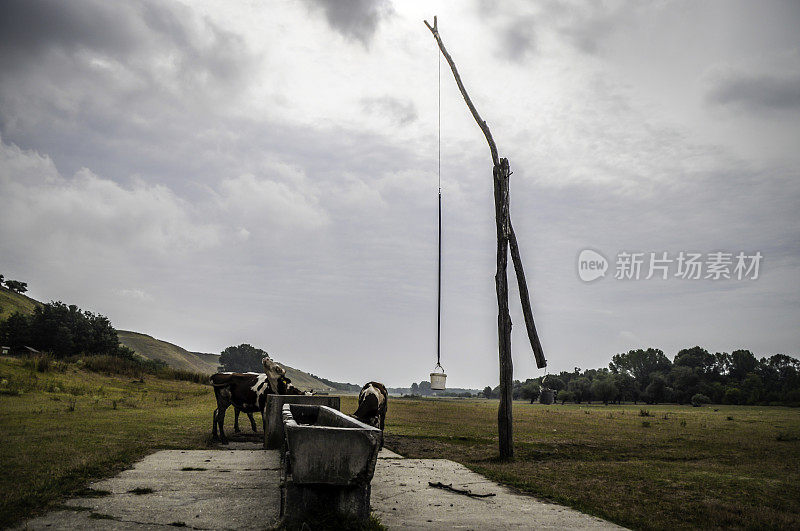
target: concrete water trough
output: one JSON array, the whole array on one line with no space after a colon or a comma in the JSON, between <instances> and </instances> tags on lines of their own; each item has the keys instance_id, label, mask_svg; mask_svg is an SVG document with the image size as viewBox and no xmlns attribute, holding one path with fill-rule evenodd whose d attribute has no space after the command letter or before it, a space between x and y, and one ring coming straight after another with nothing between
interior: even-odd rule
<instances>
[{"instance_id":1,"label":"concrete water trough","mask_svg":"<svg viewBox=\"0 0 800 531\"><path fill-rule=\"evenodd\" d=\"M314 514L338 513L364 520L370 515L370 483L374 475L376 460L383 435L381 430L365 424L330 407L317 405L285 404L283 408L283 419L285 439L281 484L281 516L287 520L298 520Z\"/></svg>"},{"instance_id":2,"label":"concrete water trough","mask_svg":"<svg viewBox=\"0 0 800 531\"><path fill-rule=\"evenodd\" d=\"M336 396L318 395L286 395L268 394L263 417L264 423L263 429L264 437L264 447L267 449L278 449L282 447L284 443L284 427L282 415L283 405L288 404L323 405L340 411L340 397Z\"/></svg>"}]
</instances>

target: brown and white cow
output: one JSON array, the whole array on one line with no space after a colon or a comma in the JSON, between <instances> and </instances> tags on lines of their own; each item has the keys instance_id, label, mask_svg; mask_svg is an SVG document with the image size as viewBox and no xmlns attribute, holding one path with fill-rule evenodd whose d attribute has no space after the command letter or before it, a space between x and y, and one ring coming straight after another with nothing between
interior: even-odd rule
<instances>
[{"instance_id":1,"label":"brown and white cow","mask_svg":"<svg viewBox=\"0 0 800 531\"><path fill-rule=\"evenodd\" d=\"M380 428L383 432L385 422L385 418L388 406L388 393L385 387L382 383L372 381L364 385L359 393L358 402L358 408L352 416L364 423Z\"/></svg>"},{"instance_id":2,"label":"brown and white cow","mask_svg":"<svg viewBox=\"0 0 800 531\"><path fill-rule=\"evenodd\" d=\"M212 425L212 435L216 440L218 428L220 441L227 444L227 439L224 432L224 423L225 413L228 407L233 406L235 413L235 431L238 431L238 416L240 411L246 413L251 421L253 430L257 431L252 414L257 411L261 412L263 421L264 410L266 403L266 395L271 393L284 394L306 394L291 384L290 380L285 377L285 370L266 356L262 361L265 373L218 373L211 376L211 382L214 389L217 405L213 414Z\"/></svg>"}]
</instances>

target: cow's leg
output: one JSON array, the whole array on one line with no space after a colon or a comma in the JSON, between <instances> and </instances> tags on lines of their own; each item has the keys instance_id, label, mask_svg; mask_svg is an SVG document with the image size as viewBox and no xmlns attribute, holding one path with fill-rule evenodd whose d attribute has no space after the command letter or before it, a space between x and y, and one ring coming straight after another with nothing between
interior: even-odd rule
<instances>
[{"instance_id":1,"label":"cow's leg","mask_svg":"<svg viewBox=\"0 0 800 531\"><path fill-rule=\"evenodd\" d=\"M213 413L212 420L212 440L216 440L218 438L217 429L217 409L215 409Z\"/></svg>"},{"instance_id":2,"label":"cow's leg","mask_svg":"<svg viewBox=\"0 0 800 531\"><path fill-rule=\"evenodd\" d=\"M238 423L239 416L240 414L240 410L234 406L235 418L234 429L235 433L239 433L240 429Z\"/></svg>"},{"instance_id":3,"label":"cow's leg","mask_svg":"<svg viewBox=\"0 0 800 531\"><path fill-rule=\"evenodd\" d=\"M224 425L225 411L227 408L227 406L223 407L219 407L217 414L217 422L219 430L220 438L220 442L227 445L228 441L224 431Z\"/></svg>"},{"instance_id":4,"label":"cow's leg","mask_svg":"<svg viewBox=\"0 0 800 531\"><path fill-rule=\"evenodd\" d=\"M257 433L258 430L257 429L256 424L254 420L253 413L247 413L247 415L251 423L252 429L254 433Z\"/></svg>"}]
</instances>

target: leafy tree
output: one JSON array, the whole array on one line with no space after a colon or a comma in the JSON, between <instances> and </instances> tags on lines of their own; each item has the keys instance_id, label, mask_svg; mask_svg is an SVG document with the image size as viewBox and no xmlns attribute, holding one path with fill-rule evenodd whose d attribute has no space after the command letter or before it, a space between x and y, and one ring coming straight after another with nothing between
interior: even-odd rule
<instances>
[{"instance_id":1,"label":"leafy tree","mask_svg":"<svg viewBox=\"0 0 800 531\"><path fill-rule=\"evenodd\" d=\"M8 280L4 282L6 286L9 290L19 293L24 293L29 290L27 290L27 283L19 281L13 280Z\"/></svg>"},{"instance_id":2,"label":"leafy tree","mask_svg":"<svg viewBox=\"0 0 800 531\"><path fill-rule=\"evenodd\" d=\"M645 400L650 404L656 403L664 401L666 395L667 383L666 379L659 373L653 373L651 376L650 381L645 390Z\"/></svg>"},{"instance_id":3,"label":"leafy tree","mask_svg":"<svg viewBox=\"0 0 800 531\"><path fill-rule=\"evenodd\" d=\"M262 358L268 355L266 351L254 347L248 344L242 344L238 346L230 346L222 351L219 362L225 371L230 372L263 372Z\"/></svg>"},{"instance_id":4,"label":"leafy tree","mask_svg":"<svg viewBox=\"0 0 800 531\"><path fill-rule=\"evenodd\" d=\"M718 379L721 375L721 367L718 366L717 357L699 346L696 346L689 349L684 349L678 352L674 359L673 365L687 367L708 379Z\"/></svg>"},{"instance_id":5,"label":"leafy tree","mask_svg":"<svg viewBox=\"0 0 800 531\"><path fill-rule=\"evenodd\" d=\"M493 392L492 393L492 389L490 386L486 386L482 391L484 398L492 398Z\"/></svg>"},{"instance_id":6,"label":"leafy tree","mask_svg":"<svg viewBox=\"0 0 800 531\"><path fill-rule=\"evenodd\" d=\"M592 397L591 394L591 383L587 377L579 377L571 380L568 385L567 390L573 393L575 402L580 403L584 401L590 402Z\"/></svg>"},{"instance_id":7,"label":"leafy tree","mask_svg":"<svg viewBox=\"0 0 800 531\"><path fill-rule=\"evenodd\" d=\"M691 404L695 407L699 407L710 402L709 397L699 393L691 396Z\"/></svg>"},{"instance_id":8,"label":"leafy tree","mask_svg":"<svg viewBox=\"0 0 800 531\"><path fill-rule=\"evenodd\" d=\"M630 351L623 354L617 354L613 356L609 366L612 373L627 373L634 377L641 390L649 384L651 372L668 372L672 364L660 349L648 348L647 350L639 349Z\"/></svg>"},{"instance_id":9,"label":"leafy tree","mask_svg":"<svg viewBox=\"0 0 800 531\"><path fill-rule=\"evenodd\" d=\"M424 396L429 396L433 393L432 392L430 381L428 381L424 380L420 382L419 387L420 394Z\"/></svg>"},{"instance_id":10,"label":"leafy tree","mask_svg":"<svg viewBox=\"0 0 800 531\"><path fill-rule=\"evenodd\" d=\"M546 375L541 384L546 387L555 391L560 391L566 388L565 382L560 378L556 376L550 375Z\"/></svg>"},{"instance_id":11,"label":"leafy tree","mask_svg":"<svg viewBox=\"0 0 800 531\"><path fill-rule=\"evenodd\" d=\"M737 381L741 381L746 377L748 373L755 372L758 362L754 355L748 350L736 350L731 353L730 358L730 377Z\"/></svg>"},{"instance_id":12,"label":"leafy tree","mask_svg":"<svg viewBox=\"0 0 800 531\"><path fill-rule=\"evenodd\" d=\"M55 357L63 357L81 354L106 354L115 355L119 345L118 337L116 331L105 316L81 310L75 305L67 305L59 301L36 307L30 319L30 326L32 346L40 350L51 352Z\"/></svg>"},{"instance_id":13,"label":"leafy tree","mask_svg":"<svg viewBox=\"0 0 800 531\"><path fill-rule=\"evenodd\" d=\"M674 365L669 374L669 379L675 394L675 398L679 404L690 402L691 397L699 392L699 388L700 378L697 373L696 370L684 365Z\"/></svg>"},{"instance_id":14,"label":"leafy tree","mask_svg":"<svg viewBox=\"0 0 800 531\"><path fill-rule=\"evenodd\" d=\"M539 397L540 391L540 386L533 380L527 380L520 388L520 398L528 400L532 403Z\"/></svg>"},{"instance_id":15,"label":"leafy tree","mask_svg":"<svg viewBox=\"0 0 800 531\"><path fill-rule=\"evenodd\" d=\"M0 339L6 344L17 350L22 347L29 346L41 351L50 352L56 359L80 354L102 354L132 358L132 353L121 349L116 331L107 318L101 315L82 311L75 305L68 306L60 301L37 306L31 316L16 313L0 325Z\"/></svg>"},{"instance_id":16,"label":"leafy tree","mask_svg":"<svg viewBox=\"0 0 800 531\"><path fill-rule=\"evenodd\" d=\"M617 396L618 390L612 377L602 377L594 380L590 387L591 393L596 400L601 400L606 405Z\"/></svg>"},{"instance_id":17,"label":"leafy tree","mask_svg":"<svg viewBox=\"0 0 800 531\"><path fill-rule=\"evenodd\" d=\"M619 391L618 396L619 401L628 400L633 401L637 404L639 397L639 392L634 378L630 374L624 373L613 374L612 376L614 383Z\"/></svg>"},{"instance_id":18,"label":"leafy tree","mask_svg":"<svg viewBox=\"0 0 800 531\"><path fill-rule=\"evenodd\" d=\"M411 394L414 395L418 395L419 393L419 386L415 381L411 386Z\"/></svg>"},{"instance_id":19,"label":"leafy tree","mask_svg":"<svg viewBox=\"0 0 800 531\"><path fill-rule=\"evenodd\" d=\"M741 381L741 388L747 404L753 405L759 403L762 399L764 392L763 380L758 374L750 373Z\"/></svg>"},{"instance_id":20,"label":"leafy tree","mask_svg":"<svg viewBox=\"0 0 800 531\"><path fill-rule=\"evenodd\" d=\"M0 343L11 348L12 352L17 351L30 344L30 327L28 317L19 312L15 312L4 321L0 323Z\"/></svg>"},{"instance_id":21,"label":"leafy tree","mask_svg":"<svg viewBox=\"0 0 800 531\"><path fill-rule=\"evenodd\" d=\"M724 397L724 402L727 404L732 404L737 405L741 403L742 399L742 393L740 389L736 387L726 387Z\"/></svg>"},{"instance_id":22,"label":"leafy tree","mask_svg":"<svg viewBox=\"0 0 800 531\"><path fill-rule=\"evenodd\" d=\"M575 396L573 392L566 390L558 392L558 400L560 400L563 406L567 401L575 401Z\"/></svg>"}]
</instances>

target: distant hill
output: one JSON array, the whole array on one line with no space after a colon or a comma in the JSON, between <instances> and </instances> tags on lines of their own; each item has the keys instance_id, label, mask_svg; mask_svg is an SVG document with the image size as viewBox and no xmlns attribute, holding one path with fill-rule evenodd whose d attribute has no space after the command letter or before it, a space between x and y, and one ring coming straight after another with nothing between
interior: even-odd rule
<instances>
[{"instance_id":1,"label":"distant hill","mask_svg":"<svg viewBox=\"0 0 800 531\"><path fill-rule=\"evenodd\" d=\"M120 343L130 348L144 358L163 361L172 368L210 374L216 373L219 365L219 355L211 353L193 352L188 351L181 347L142 333L124 330L116 330ZM42 303L23 294L16 293L0 285L0 321L18 311L24 314L32 314L36 306ZM310 374L278 362L286 371L287 376L295 386L303 390L328 391L336 391L335 387Z\"/></svg>"},{"instance_id":2,"label":"distant hill","mask_svg":"<svg viewBox=\"0 0 800 531\"><path fill-rule=\"evenodd\" d=\"M17 311L24 314L33 314L35 306L43 304L25 295L14 292L4 287L0 286L0 321L5 319Z\"/></svg>"},{"instance_id":3,"label":"distant hill","mask_svg":"<svg viewBox=\"0 0 800 531\"><path fill-rule=\"evenodd\" d=\"M293 385L303 390L309 390L329 392L336 390L319 379L306 372L288 366L279 362L277 363L286 370L286 376L291 380Z\"/></svg>"},{"instance_id":4,"label":"distant hill","mask_svg":"<svg viewBox=\"0 0 800 531\"><path fill-rule=\"evenodd\" d=\"M131 348L138 354L146 358L160 360L174 368L210 374L216 373L219 365L219 355L211 353L191 352L165 341L156 339L148 335L130 331L117 330L120 343ZM296 387L304 390L331 391L332 387L307 373L278 362L286 371L286 375Z\"/></svg>"},{"instance_id":5,"label":"distant hill","mask_svg":"<svg viewBox=\"0 0 800 531\"><path fill-rule=\"evenodd\" d=\"M162 361L173 368L211 374L217 372L217 364L213 364L198 356L178 346L141 333L123 330L117 330L120 343L132 349L138 354L145 358Z\"/></svg>"},{"instance_id":6,"label":"distant hill","mask_svg":"<svg viewBox=\"0 0 800 531\"><path fill-rule=\"evenodd\" d=\"M219 365L219 360L220 354L209 353L195 352L189 352L198 357L202 360L216 367Z\"/></svg>"}]
</instances>

